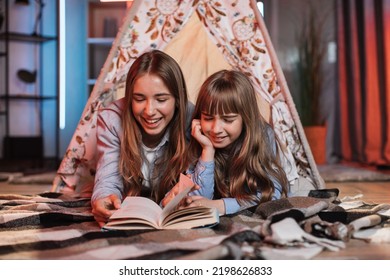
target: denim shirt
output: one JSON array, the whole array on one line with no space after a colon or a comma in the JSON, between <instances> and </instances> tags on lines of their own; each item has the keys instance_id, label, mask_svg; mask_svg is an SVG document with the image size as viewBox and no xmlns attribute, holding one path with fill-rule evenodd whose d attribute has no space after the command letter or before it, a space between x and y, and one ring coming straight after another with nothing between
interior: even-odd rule
<instances>
[{"instance_id":1,"label":"denim shirt","mask_svg":"<svg viewBox=\"0 0 390 280\"><path fill-rule=\"evenodd\" d=\"M196 164L195 168L191 168L187 170L187 174L190 174L192 179L196 184L200 186L200 189L195 191L191 192L191 195L200 195L206 197L204 198L213 199L214 195L214 187L215 183L214 178L214 169L215 165L214 161L205 162L199 159ZM240 204L236 198L222 198L225 206L225 214L232 214L247 208L259 204L255 201L249 201L244 204ZM279 182L275 179L271 178L275 186L275 190L273 195L272 200L280 199L281 197L282 187ZM269 135L273 141L275 140L272 130L269 130ZM261 192L257 192L257 196L260 200L261 196ZM276 146L274 146L274 150L276 153Z\"/></svg>"},{"instance_id":2,"label":"denim shirt","mask_svg":"<svg viewBox=\"0 0 390 280\"><path fill-rule=\"evenodd\" d=\"M99 199L106 197L112 194L116 195L120 200L125 196L123 180L119 170L119 165L122 131L121 113L125 105L124 98L115 101L107 107L99 111L97 122L97 164L94 189L91 199L92 202ZM162 140L156 148L154 158L157 159L163 152L166 149L169 138L169 132L167 131ZM191 131L191 116L195 106L189 102L188 104L186 126L186 138L189 139ZM154 161L152 161L149 170L154 170ZM143 174L146 178L150 175L147 174Z\"/></svg>"},{"instance_id":3,"label":"denim shirt","mask_svg":"<svg viewBox=\"0 0 390 280\"><path fill-rule=\"evenodd\" d=\"M191 175L191 179L198 185L199 185L201 189L191 192L190 195L199 195L209 199L213 199L214 193L214 161L206 162L199 160L196 165L195 169L189 169L186 173ZM249 201L244 204L240 205L237 199L233 198L222 198L225 206L225 214L232 214L247 208L259 204L255 201ZM275 191L273 195L272 200L281 199L281 192L282 188L280 184L277 180L271 178L275 186ZM257 196L260 200L261 196L261 192L257 192Z\"/></svg>"}]
</instances>

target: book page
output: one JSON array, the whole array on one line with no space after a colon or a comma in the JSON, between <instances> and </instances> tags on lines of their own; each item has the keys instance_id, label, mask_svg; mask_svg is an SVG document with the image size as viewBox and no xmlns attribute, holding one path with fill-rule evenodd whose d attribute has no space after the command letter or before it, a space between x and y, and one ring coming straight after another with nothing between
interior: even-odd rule
<instances>
[{"instance_id":1,"label":"book page","mask_svg":"<svg viewBox=\"0 0 390 280\"><path fill-rule=\"evenodd\" d=\"M185 208L189 211L180 211L185 209L180 209L179 211L175 212L168 216L166 221L164 221L164 229L187 229L207 226L211 227L219 223L219 215L218 211L214 208L210 208L199 206L201 207L195 207Z\"/></svg>"},{"instance_id":2,"label":"book page","mask_svg":"<svg viewBox=\"0 0 390 280\"><path fill-rule=\"evenodd\" d=\"M166 216L163 222L164 226L170 223L177 223L187 219L189 220L193 218L197 218L206 217L210 216L211 209L203 206L196 206L194 207L189 207L181 209L179 209L170 213L170 214Z\"/></svg>"},{"instance_id":3,"label":"book page","mask_svg":"<svg viewBox=\"0 0 390 280\"><path fill-rule=\"evenodd\" d=\"M157 224L161 215L162 211L161 207L155 203L155 202L148 198L142 197L135 197L127 196L121 206L121 208L114 212L114 214L110 217L110 221L116 219L128 219L135 218L143 220L147 220L157 226Z\"/></svg>"},{"instance_id":4,"label":"book page","mask_svg":"<svg viewBox=\"0 0 390 280\"><path fill-rule=\"evenodd\" d=\"M156 227L155 223L153 223L147 220L144 220L137 218L133 219L116 219L109 222L104 226L104 229L114 230L143 229L156 229Z\"/></svg>"},{"instance_id":5,"label":"book page","mask_svg":"<svg viewBox=\"0 0 390 280\"><path fill-rule=\"evenodd\" d=\"M194 185L193 181L190 178L183 174L180 174L180 178L178 184L180 184L180 188L184 190L175 196L164 208L161 215L159 222L160 225L165 218L165 217L175 210L176 207L183 198L190 192Z\"/></svg>"},{"instance_id":6,"label":"book page","mask_svg":"<svg viewBox=\"0 0 390 280\"><path fill-rule=\"evenodd\" d=\"M125 229L148 228L151 226L158 229L163 228L162 224L166 216L173 214L172 216L178 217L182 220L191 212L193 216L192 219L197 219L206 214L203 208L201 212L196 212L195 209L185 209L179 210L179 213L174 214L178 204L192 189L194 185L191 179L183 174L181 174L179 181L176 186L181 192L174 197L163 209L156 203L149 198L141 197L126 197L122 203L121 208L114 212L105 227L113 229Z\"/></svg>"}]
</instances>

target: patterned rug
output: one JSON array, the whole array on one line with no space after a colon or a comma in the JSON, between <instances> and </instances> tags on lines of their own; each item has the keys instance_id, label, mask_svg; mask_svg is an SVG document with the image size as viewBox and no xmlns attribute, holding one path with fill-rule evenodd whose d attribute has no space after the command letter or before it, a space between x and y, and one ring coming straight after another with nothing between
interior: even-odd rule
<instances>
[{"instance_id":1,"label":"patterned rug","mask_svg":"<svg viewBox=\"0 0 390 280\"><path fill-rule=\"evenodd\" d=\"M356 167L340 164L331 164L329 165L319 165L318 169L321 176L325 182L357 182L366 181L370 182L377 181L390 181L390 174L386 174L362 168Z\"/></svg>"},{"instance_id":2,"label":"patterned rug","mask_svg":"<svg viewBox=\"0 0 390 280\"><path fill-rule=\"evenodd\" d=\"M10 260L15 259L66 259L71 260L86 259L90 260L101 259L136 259L140 260L181 259L311 259L324 250L337 251L345 249L348 242L364 228L379 228L383 232L376 232L375 241L370 238L371 232L361 235L373 242L389 242L382 237L390 236L388 223L390 204L364 204L357 207L354 202L353 206L345 207L346 201L340 204L338 200L338 189L311 191L308 197L293 197L267 202L232 215L221 216L219 225L209 228L165 230L102 231L93 218L89 199L72 197L68 195L49 192L31 196L14 194L0 194L0 259Z\"/></svg>"}]
</instances>

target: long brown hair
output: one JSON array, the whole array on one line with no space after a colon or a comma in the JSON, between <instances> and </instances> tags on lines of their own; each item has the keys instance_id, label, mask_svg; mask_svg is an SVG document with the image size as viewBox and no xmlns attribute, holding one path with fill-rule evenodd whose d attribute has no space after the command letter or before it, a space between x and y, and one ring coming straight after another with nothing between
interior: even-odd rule
<instances>
[{"instance_id":1,"label":"long brown hair","mask_svg":"<svg viewBox=\"0 0 390 280\"><path fill-rule=\"evenodd\" d=\"M185 160L183 156L186 150L185 129L187 106L187 92L184 77L180 67L173 58L161 51L154 50L143 54L136 59L129 70L126 81L125 100L125 107L122 113L122 120L123 134L121 142L120 171L124 181L126 192L130 195L140 195L143 180L144 180L141 170L143 159L143 155L141 149L142 142L141 129L134 117L132 110L133 90L136 80L140 77L146 74L151 74L159 76L175 99L175 110L174 115L169 125L169 143L162 156L156 161L153 176L158 179L155 185L151 185L151 198L158 203L164 196L175 184L180 173L185 171Z\"/></svg>"},{"instance_id":2,"label":"long brown hair","mask_svg":"<svg viewBox=\"0 0 390 280\"><path fill-rule=\"evenodd\" d=\"M242 203L246 201L257 201L256 192L262 193L260 202L271 200L275 189L272 178L278 181L282 187L282 194L286 196L288 181L286 175L281 166L277 150L273 149L275 145L268 131L273 130L261 115L258 108L254 89L248 77L239 71L231 70L221 70L208 77L201 87L198 95L193 118L200 119L203 112L209 115L223 115L231 113L238 114L243 118L243 129L238 139L227 147L222 149L216 149L215 156L215 183L214 198L233 197L237 199ZM201 152L201 147L196 140L191 139L189 150L189 163L196 162Z\"/></svg>"}]
</instances>

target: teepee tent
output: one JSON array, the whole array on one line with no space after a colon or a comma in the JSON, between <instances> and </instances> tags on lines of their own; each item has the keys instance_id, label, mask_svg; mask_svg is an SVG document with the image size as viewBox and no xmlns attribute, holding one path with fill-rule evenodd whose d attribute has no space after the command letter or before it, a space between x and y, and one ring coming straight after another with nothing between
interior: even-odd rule
<instances>
[{"instance_id":1,"label":"teepee tent","mask_svg":"<svg viewBox=\"0 0 390 280\"><path fill-rule=\"evenodd\" d=\"M73 192L83 196L90 196L93 188L96 161L95 157L96 141L96 121L99 108L105 107L113 101L124 96L126 74L132 63L143 52L153 49L160 49L175 58L182 68L185 76L191 101L195 102L198 89L207 76L221 69L236 69L248 74L258 94L258 105L263 115L273 127L282 143L284 166L290 183L291 193L299 196L311 189L324 189L324 183L319 174L295 107L263 20L256 6L256 0L216 0L212 1L194 0L135 0L129 9L95 85L53 183L52 191Z\"/></svg>"}]
</instances>

